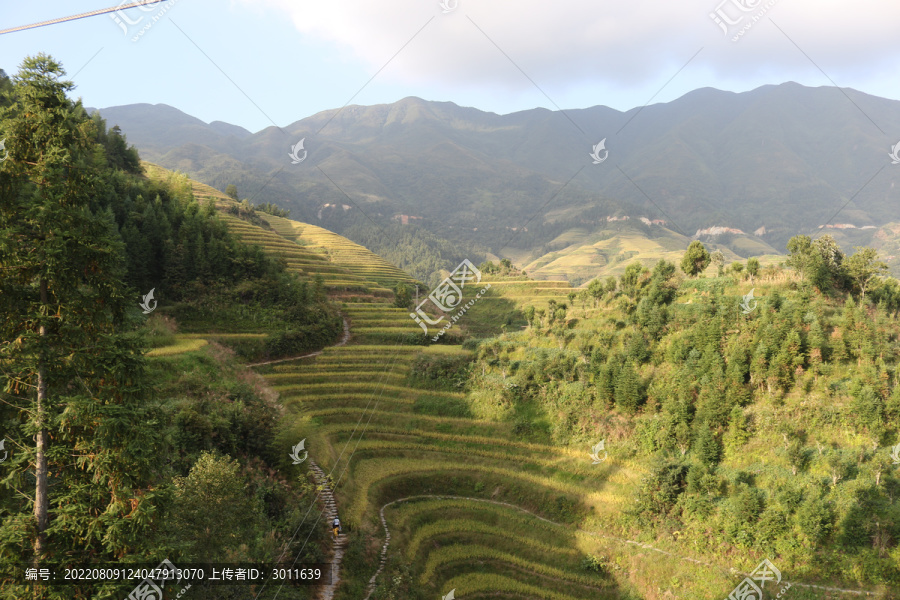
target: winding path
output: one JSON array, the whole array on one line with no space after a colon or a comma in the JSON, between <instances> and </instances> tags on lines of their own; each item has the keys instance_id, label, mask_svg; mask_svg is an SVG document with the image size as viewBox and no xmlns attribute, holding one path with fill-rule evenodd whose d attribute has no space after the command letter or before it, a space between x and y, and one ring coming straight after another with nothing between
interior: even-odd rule
<instances>
[{"instance_id":1,"label":"winding path","mask_svg":"<svg viewBox=\"0 0 900 600\"><path fill-rule=\"evenodd\" d=\"M340 569L346 545L348 540L346 533L341 533L333 542L332 573L332 580L330 584L324 586L319 597L320 600L333 600L335 590L340 581ZM317 483L321 489L320 495L323 499L325 506L326 523L329 524L329 535L331 535L330 524L337 515L337 510L333 492L327 481L325 474L322 470L311 458L309 466Z\"/></svg>"},{"instance_id":2,"label":"winding path","mask_svg":"<svg viewBox=\"0 0 900 600\"><path fill-rule=\"evenodd\" d=\"M438 499L456 499L481 502L509 507L528 514L542 521L562 527L566 525L545 518L525 509L509 503L480 498L445 495L417 495L397 499L383 505L380 510L380 516L385 532L385 541L383 545L378 569L369 582L364 600L368 600L374 592L376 585L376 580L383 570L386 563L387 552L390 541L390 533L384 515L384 509L393 504L406 501L425 498ZM654 547L650 545L639 542L582 530L586 534L591 536L627 544L636 545L677 559L702 565L721 570L731 574L749 576L750 574L733 569L727 570L717 565L692 558L677 555ZM866 596L876 596L873 592L829 587L784 580L782 583L803 587Z\"/></svg>"},{"instance_id":3,"label":"winding path","mask_svg":"<svg viewBox=\"0 0 900 600\"><path fill-rule=\"evenodd\" d=\"M333 552L332 561L332 579L331 583L323 587L319 599L322 600L333 600L335 590L340 581L340 569L347 541L347 534L342 533L333 541L332 548ZM310 458L309 465L317 485L322 489L320 494L323 499L325 506L326 523L330 524L337 515L337 510L332 488L329 486L325 472ZM255 367L297 360L321 355L324 349L308 354L246 365L246 367ZM343 316L343 335L340 341L328 347L337 347L345 345L350 340L350 331L348 319Z\"/></svg>"},{"instance_id":4,"label":"winding path","mask_svg":"<svg viewBox=\"0 0 900 600\"><path fill-rule=\"evenodd\" d=\"M279 359L270 361L248 364L246 366L247 368L262 366L317 356L321 354L325 349L303 355ZM349 324L345 316L343 319L343 335L340 341L328 347L339 347L345 345L349 341L350 335Z\"/></svg>"}]
</instances>

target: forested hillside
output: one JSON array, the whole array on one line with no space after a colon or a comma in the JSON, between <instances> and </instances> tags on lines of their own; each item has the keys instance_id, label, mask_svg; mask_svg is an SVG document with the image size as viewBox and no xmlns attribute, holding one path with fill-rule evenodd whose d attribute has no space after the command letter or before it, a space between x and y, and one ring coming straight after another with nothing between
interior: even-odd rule
<instances>
[{"instance_id":1,"label":"forested hillside","mask_svg":"<svg viewBox=\"0 0 900 600\"><path fill-rule=\"evenodd\" d=\"M8 154L0 165L0 421L7 453L0 477L0 596L7 598L123 598L135 583L80 583L63 587L23 583L7 569L16 566L158 563L167 558L176 564L217 561L274 561L296 541L289 537L316 496L311 484L288 476L271 450L278 430L279 404L236 361L232 352L212 342L210 353L147 359L148 348L175 343L177 326L216 328L224 334L252 327L261 341L249 356L270 357L318 348L338 339L342 322L323 289L287 273L284 263L240 242L225 226L212 205L195 202L190 186L143 178L137 154L120 133L67 97L73 85L64 80L65 70L49 56L26 59L13 81L3 80L0 134ZM242 597L220 590L193 589L191 598ZM307 563L325 558L316 543L306 547ZM310 588L291 588L280 597L309 598ZM307 526L315 543L321 534Z\"/></svg>"},{"instance_id":2,"label":"forested hillside","mask_svg":"<svg viewBox=\"0 0 900 600\"><path fill-rule=\"evenodd\" d=\"M790 270L732 263L720 277L698 279L695 275L708 265L711 257L696 241L682 263L683 272L663 259L651 270L632 262L621 278L586 288L574 306L555 304L546 310L526 306L527 331L481 342L470 380L473 397L485 399L495 419L515 422L523 441L588 448L603 438L611 460L640 461L650 472L617 511L595 505L599 515L591 525L699 558L775 556L782 570L820 581L900 586L900 471L890 452L900 433L900 287L895 279L879 280L885 268L868 249L860 248L848 258L827 236L815 242L800 235L788 243Z\"/></svg>"}]
</instances>

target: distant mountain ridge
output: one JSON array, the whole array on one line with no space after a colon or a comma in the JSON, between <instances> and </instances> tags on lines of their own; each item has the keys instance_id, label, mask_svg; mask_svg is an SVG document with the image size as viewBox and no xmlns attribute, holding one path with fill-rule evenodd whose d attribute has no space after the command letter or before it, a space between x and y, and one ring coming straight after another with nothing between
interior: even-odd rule
<instances>
[{"instance_id":1,"label":"distant mountain ridge","mask_svg":"<svg viewBox=\"0 0 900 600\"><path fill-rule=\"evenodd\" d=\"M129 142L137 146L143 158L146 154L147 159L160 152L165 153L175 147L187 144L213 144L230 137L242 139L253 134L242 127L219 121L214 121L208 124L177 109L165 104L153 104L141 103L107 108L98 110L110 126L119 124L128 138ZM99 109L87 107L88 113Z\"/></svg>"},{"instance_id":2,"label":"distant mountain ridge","mask_svg":"<svg viewBox=\"0 0 900 600\"><path fill-rule=\"evenodd\" d=\"M782 252L788 238L798 233L817 234L820 226L848 223L856 226L854 241L870 240L879 227L898 220L900 166L890 165L891 132L900 137L900 103L852 90L785 83L736 94L703 87L673 101L622 112L603 106L555 111L539 108L504 115L411 97L389 104L326 110L280 129L271 127L255 133L220 122L206 124L167 105L133 105L99 110L110 125L118 124L145 159L182 171L221 190L231 182L255 202L273 202L292 210L293 217L338 231L367 219L413 223L446 238L502 255L514 256L522 264L540 258L542 247L575 227L600 233L614 216L666 221L666 227L679 235L718 240L744 258L734 239ZM287 152L303 137L308 156L300 165L292 165ZM590 149L603 138L610 157L601 164L591 164Z\"/></svg>"}]
</instances>

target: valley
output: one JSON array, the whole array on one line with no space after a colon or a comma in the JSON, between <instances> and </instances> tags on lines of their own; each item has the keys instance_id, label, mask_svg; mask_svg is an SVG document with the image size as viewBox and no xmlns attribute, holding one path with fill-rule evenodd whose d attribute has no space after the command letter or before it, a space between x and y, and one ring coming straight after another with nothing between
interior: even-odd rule
<instances>
[{"instance_id":1,"label":"valley","mask_svg":"<svg viewBox=\"0 0 900 600\"><path fill-rule=\"evenodd\" d=\"M900 598L900 290L896 207L888 158L873 158L877 140L840 91L888 123L900 123L900 103L855 92L785 83L736 94L702 87L676 100L623 112L600 106L570 111L569 119L591 130L631 127L629 140L609 138L610 159L572 169L581 142L554 111L536 109L503 115L417 98L317 113L285 128L308 142L308 157L289 166L276 127L255 133L225 122L205 123L168 106L143 104L88 111L52 56L26 58L14 79L0 76L0 376L0 600L48 600L485 600L498 598L643 600ZM39 570L166 563L182 568L248 565L326 573L314 582L271 578L225 582L148 577L138 582L101 576L60 584ZM860 151L816 160L815 147L838 148L840 140ZM760 119L780 106L782 119Z\"/></svg>"},{"instance_id":2,"label":"valley","mask_svg":"<svg viewBox=\"0 0 900 600\"><path fill-rule=\"evenodd\" d=\"M504 594L565 600L581 598L709 598L734 585L755 566L749 556L728 565L717 551L684 542L701 532L641 535L624 518L657 468L645 452L667 446L659 434L647 441L665 413L646 407L631 421L627 407L607 414L593 394L567 401L570 384L548 382L547 400L509 401L509 391L524 383L501 385L520 362L519 373L535 352L594 358L582 345L608 327L604 323L627 317L610 300L567 303L573 289L565 283L485 276L492 289L457 325L480 336L462 335L462 343L421 345L421 329L384 291L408 280L382 265L376 255L340 250L354 247L337 235L283 218L257 213L265 226L228 216L238 203L195 183L197 198L214 198L230 229L289 261L289 268L302 277L326 276L328 292L349 325L349 340L310 356L254 366L284 407L284 427L305 444L329 481L336 508L348 533L340 543L340 584L322 598L439 597L453 590L466 599ZM776 482L782 459L759 452L781 428L759 421L753 455L724 449L719 473L768 470ZM683 281L671 310L708 312L735 281L710 274L710 280ZM790 576L784 575L796 598L888 596L826 580ZM791 386L750 409L753 419L779 419L803 409L805 393L790 393ZM794 279L772 262L753 281L758 296L796 295L784 285ZM566 319L545 329L530 321L525 314L562 306ZM588 455L590 438L606 437L609 459L594 465ZM588 377L579 367L559 374L601 385L602 371ZM322 504L307 517L323 528L332 513ZM518 333L502 333L498 317L512 313ZM328 262L300 259L286 239ZM651 382L663 365L647 366L639 375ZM367 277L349 281L342 269ZM628 274L622 274L621 288L626 298ZM620 403L618 383L610 401ZM560 423L570 423L568 433L559 432ZM571 417L553 412L575 409ZM731 433L726 419L725 446Z\"/></svg>"}]
</instances>

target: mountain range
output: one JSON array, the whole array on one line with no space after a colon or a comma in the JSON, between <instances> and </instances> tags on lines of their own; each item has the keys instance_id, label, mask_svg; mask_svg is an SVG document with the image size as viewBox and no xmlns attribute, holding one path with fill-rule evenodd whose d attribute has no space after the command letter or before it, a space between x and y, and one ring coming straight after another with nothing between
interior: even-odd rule
<instances>
[{"instance_id":1,"label":"mountain range","mask_svg":"<svg viewBox=\"0 0 900 600\"><path fill-rule=\"evenodd\" d=\"M232 183L254 203L272 202L291 210L291 217L340 232L360 223L381 227L393 222L420 228L484 256L510 257L534 276L583 281L634 258L652 258L682 251L692 239L702 239L734 259L782 253L791 235L831 233L845 249L862 244L880 247L893 268L896 264L897 231L900 169L889 155L900 134L900 103L849 89L784 83L737 94L704 87L673 101L620 111L605 106L555 111L540 108L503 115L411 97L389 104L327 110L280 128L272 126L256 133L219 121L208 124L166 105L139 104L99 109L109 125L118 124L146 160L180 171L221 190ZM288 154L302 139L297 165ZM592 149L602 141L604 148L591 157Z\"/></svg>"}]
</instances>

